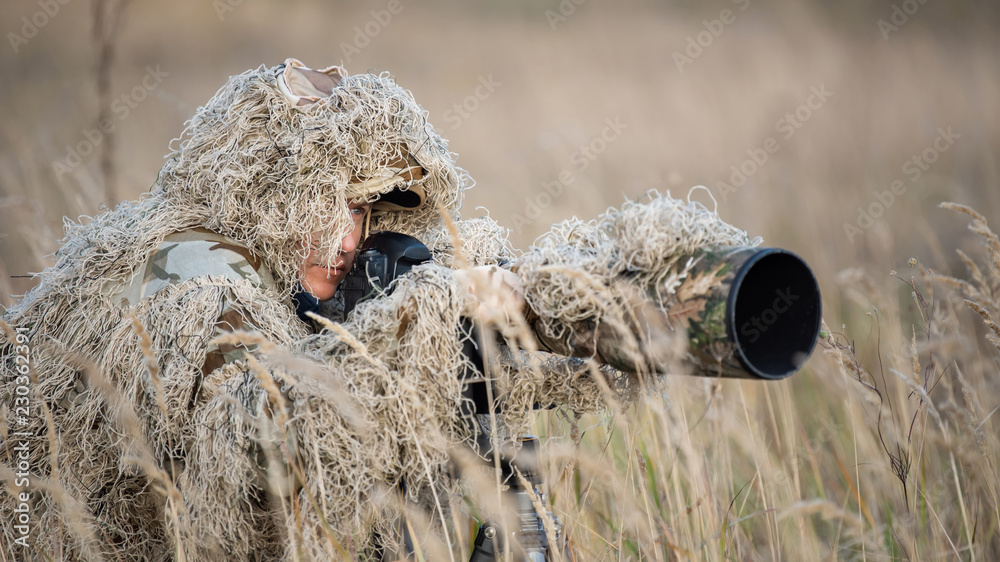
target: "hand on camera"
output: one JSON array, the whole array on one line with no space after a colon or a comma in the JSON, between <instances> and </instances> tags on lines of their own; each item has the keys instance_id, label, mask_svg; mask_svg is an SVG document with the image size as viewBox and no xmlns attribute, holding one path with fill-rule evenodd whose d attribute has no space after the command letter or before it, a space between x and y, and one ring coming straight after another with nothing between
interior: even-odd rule
<instances>
[{"instance_id":1,"label":"hand on camera","mask_svg":"<svg viewBox=\"0 0 1000 562\"><path fill-rule=\"evenodd\" d=\"M523 288L516 274L496 266L478 266L454 271L454 275L463 292L467 294L463 315L474 319L484 324L503 330L515 324L522 315L525 307Z\"/></svg>"}]
</instances>

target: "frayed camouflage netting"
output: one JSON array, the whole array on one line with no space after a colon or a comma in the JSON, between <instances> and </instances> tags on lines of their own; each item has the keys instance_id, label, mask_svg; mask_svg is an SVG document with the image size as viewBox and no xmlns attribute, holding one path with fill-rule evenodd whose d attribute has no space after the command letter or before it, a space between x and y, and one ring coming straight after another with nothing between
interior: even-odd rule
<instances>
[{"instance_id":1,"label":"frayed camouflage netting","mask_svg":"<svg viewBox=\"0 0 1000 562\"><path fill-rule=\"evenodd\" d=\"M594 223L572 220L557 225L522 256L511 249L507 230L488 217L460 219L462 192L471 182L411 96L386 75L347 76L340 68L331 94L298 106L278 87L288 64L235 75L191 120L148 195L79 224L69 223L55 265L39 275L38 286L3 314L0 471L2 512L13 512L18 442L30 442L32 545L27 551L5 542L7 558L86 560L319 560L362 557L377 542L393 543L403 500L423 512L437 533L447 534L456 483L455 458L481 428L469 415L461 377L471 366L461 347L468 335L460 327L471 297L452 267L499 266L518 273L534 324L513 317L488 360L505 429L494 433L515 434L528 426L534 406L557 405L588 412L637 392L636 376L581 360L541 352L528 327L555 334L579 324L609 322L628 334L627 308L649 291L670 293L685 272L680 257L704 246L747 246L752 241L703 206L657 195L610 210ZM417 210L379 212L370 227L404 232L428 243L436 260L399 279L391 295L363 303L347 321L312 335L290 301L312 236L334 256L352 219L346 210L355 184L379 175L387 163L411 158L421 165L424 202ZM259 276L220 275L175 279L136 302L122 299L123 287L144 281L164 240L176 232L208 228L248 251ZM16 385L16 329L28 334L31 357L31 414L23 417L10 410ZM15 536L9 517L0 524L0 535ZM673 338L669 353L683 354L683 338ZM399 186L388 183L369 200ZM213 364L214 350L227 359Z\"/></svg>"}]
</instances>

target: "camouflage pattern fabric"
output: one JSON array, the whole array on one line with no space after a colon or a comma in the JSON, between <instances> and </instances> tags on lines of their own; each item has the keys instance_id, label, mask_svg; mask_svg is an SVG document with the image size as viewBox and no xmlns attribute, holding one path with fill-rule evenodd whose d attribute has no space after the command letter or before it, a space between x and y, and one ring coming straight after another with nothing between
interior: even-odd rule
<instances>
[{"instance_id":1,"label":"camouflage pattern fabric","mask_svg":"<svg viewBox=\"0 0 1000 562\"><path fill-rule=\"evenodd\" d=\"M244 279L261 288L270 288L274 285L271 275L262 265L260 260L251 254L249 250L230 238L203 228L196 228L175 233L166 237L143 267L139 268L122 290L111 297L113 303L127 306L155 293L168 284L178 284L186 280L205 275L220 276L232 279Z\"/></svg>"}]
</instances>

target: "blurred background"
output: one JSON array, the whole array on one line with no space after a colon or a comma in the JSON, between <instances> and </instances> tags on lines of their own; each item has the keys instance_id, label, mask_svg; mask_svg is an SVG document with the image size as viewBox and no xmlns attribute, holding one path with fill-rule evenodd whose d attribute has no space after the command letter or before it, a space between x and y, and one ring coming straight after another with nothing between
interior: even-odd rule
<instances>
[{"instance_id":1,"label":"blurred background","mask_svg":"<svg viewBox=\"0 0 1000 562\"><path fill-rule=\"evenodd\" d=\"M183 123L233 74L293 57L314 68L341 63L351 72L388 72L413 93L477 184L467 195L463 216L486 213L512 229L512 240L522 249L554 222L574 216L587 219L653 188L684 198L693 185L707 185L723 218L774 245L793 249L813 264L826 291L839 270L868 263L886 272L914 257L928 267L944 271L956 263L951 248L971 245L964 221L935 208L944 199L972 205L995 224L1000 217L997 159L1000 137L999 8L988 1L800 2L745 0L634 2L583 0L437 2L404 0L363 2L232 0L178 0L167 3L92 0L4 1L0 8L6 40L0 60L0 243L5 301L33 285L24 275L44 267L60 236L63 216L75 219L148 190ZM713 207L710 195L701 189L691 196Z\"/></svg>"},{"instance_id":2,"label":"blurred background","mask_svg":"<svg viewBox=\"0 0 1000 562\"><path fill-rule=\"evenodd\" d=\"M477 185L467 193L463 217L488 214L512 230L514 246L525 249L554 223L575 216L586 220L652 189L698 200L769 245L794 250L813 266L823 292L825 320L837 338L824 341L801 373L779 384L671 377L670 405L642 406L629 424L619 420L610 456L619 468L596 471L592 482L648 472L648 496L631 497L644 478L559 511L579 537L619 536L615 545L584 545L594 560L601 548L630 549L612 520L655 506L662 527L648 543L706 559L996 559L1000 552L998 506L997 356L983 321L929 272L971 278L954 248L995 269L976 282L983 307L1000 314L1000 246L987 258L980 237L968 231L969 218L937 207L951 200L977 209L995 229L1000 222L1000 3L984 0L803 1L751 0L672 1L542 0L471 1L375 0L368 2L233 0L19 0L0 3L0 74L0 307L30 288L59 245L64 217L75 221L148 190L183 124L232 74L295 57L314 69L341 63L350 72L390 72L421 104ZM599 420L586 430L585 451L607 451ZM911 457L916 462L910 482L893 472ZM573 503L580 491L567 488L558 501ZM932 306L918 305L915 292L926 295ZM577 425L561 433L580 436Z\"/></svg>"}]
</instances>

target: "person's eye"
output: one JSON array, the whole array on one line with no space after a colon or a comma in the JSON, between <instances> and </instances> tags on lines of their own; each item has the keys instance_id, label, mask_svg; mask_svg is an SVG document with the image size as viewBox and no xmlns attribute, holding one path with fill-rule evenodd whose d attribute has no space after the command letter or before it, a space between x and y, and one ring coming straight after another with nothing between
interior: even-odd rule
<instances>
[{"instance_id":1,"label":"person's eye","mask_svg":"<svg viewBox=\"0 0 1000 562\"><path fill-rule=\"evenodd\" d=\"M366 214L367 208L365 207L357 207L355 208L350 209L350 210L353 215L358 217L362 217Z\"/></svg>"}]
</instances>

